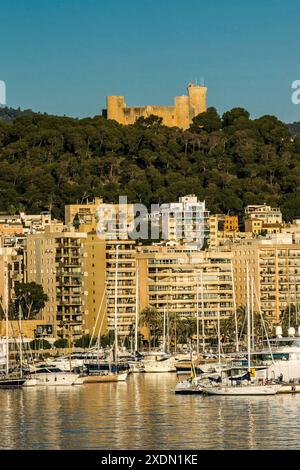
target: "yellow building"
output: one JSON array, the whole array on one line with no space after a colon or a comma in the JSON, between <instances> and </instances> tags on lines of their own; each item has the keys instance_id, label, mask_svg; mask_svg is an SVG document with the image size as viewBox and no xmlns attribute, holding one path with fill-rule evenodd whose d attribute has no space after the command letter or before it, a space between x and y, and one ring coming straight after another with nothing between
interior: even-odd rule
<instances>
[{"instance_id":1,"label":"yellow building","mask_svg":"<svg viewBox=\"0 0 300 470\"><path fill-rule=\"evenodd\" d=\"M0 247L0 298L4 309L7 309L9 301L13 301L15 298L15 286L17 282L24 282L24 261L23 254L19 253L16 249L9 247Z\"/></svg>"},{"instance_id":2,"label":"yellow building","mask_svg":"<svg viewBox=\"0 0 300 470\"><path fill-rule=\"evenodd\" d=\"M87 201L84 205L83 203L79 204L71 204L65 206L65 225L73 225L75 219L77 218L79 225L83 224L96 225L96 215L98 207L103 204L103 198L96 198L91 201Z\"/></svg>"},{"instance_id":3,"label":"yellow building","mask_svg":"<svg viewBox=\"0 0 300 470\"><path fill-rule=\"evenodd\" d=\"M280 233L281 229L283 225L282 214L279 208L274 208L265 204L261 205L248 205L245 210L245 232L251 232L254 234L258 234L262 232L269 234Z\"/></svg>"},{"instance_id":4,"label":"yellow building","mask_svg":"<svg viewBox=\"0 0 300 470\"><path fill-rule=\"evenodd\" d=\"M23 339L30 339L32 340L36 338L39 328L45 328L48 326L45 320L39 319L35 319L33 320L24 320L21 322L22 336ZM20 324L18 320L9 321L9 328L8 333L10 338L19 338L20 334ZM3 319L0 323L0 336L6 336L6 323ZM42 335L43 338L47 339L50 335Z\"/></svg>"},{"instance_id":5,"label":"yellow building","mask_svg":"<svg viewBox=\"0 0 300 470\"><path fill-rule=\"evenodd\" d=\"M254 300L256 311L260 308L264 317L271 319L275 323L279 323L280 314L286 311L289 305L300 306L300 243L282 242L269 239L262 239L242 242L238 245L232 245L236 300L237 305L246 305L247 297L246 275L248 263L251 280L253 278L255 289Z\"/></svg>"},{"instance_id":6,"label":"yellow building","mask_svg":"<svg viewBox=\"0 0 300 470\"><path fill-rule=\"evenodd\" d=\"M150 247L140 247L137 256L139 279L139 310L141 311L148 307L153 307L163 316L165 310L179 317L196 318L198 309L199 318L204 318L206 333L216 335L216 322L219 315L222 320L234 315L233 280L231 258L231 252L213 251L190 251L182 247L152 246Z\"/></svg>"},{"instance_id":7,"label":"yellow building","mask_svg":"<svg viewBox=\"0 0 300 470\"><path fill-rule=\"evenodd\" d=\"M107 321L106 308L107 304L106 293L106 243L98 238L96 233L93 231L87 232L87 237L84 241L85 260L86 272L87 274L85 278L85 289L87 293L86 301L85 324L90 336L99 334L103 335L107 333Z\"/></svg>"},{"instance_id":8,"label":"yellow building","mask_svg":"<svg viewBox=\"0 0 300 470\"><path fill-rule=\"evenodd\" d=\"M28 234L27 241L26 255L27 259L27 282L33 281L43 286L44 291L48 296L48 300L41 314L41 318L54 326L54 335L62 338L71 335L73 342L87 332L84 322L85 316L85 273L84 241L87 235L83 233L72 231L61 224L54 224L47 227L44 233Z\"/></svg>"},{"instance_id":9,"label":"yellow building","mask_svg":"<svg viewBox=\"0 0 300 470\"><path fill-rule=\"evenodd\" d=\"M235 216L225 215L224 220L224 231L227 232L237 232L238 230L238 216Z\"/></svg>"},{"instance_id":10,"label":"yellow building","mask_svg":"<svg viewBox=\"0 0 300 470\"><path fill-rule=\"evenodd\" d=\"M233 216L221 214L215 214L210 216L209 221L209 229L210 233L209 244L211 248L216 247L224 245L229 242L237 242L242 239L247 238L252 238L252 232L240 232L238 224L238 216Z\"/></svg>"},{"instance_id":11,"label":"yellow building","mask_svg":"<svg viewBox=\"0 0 300 470\"><path fill-rule=\"evenodd\" d=\"M251 232L252 234L257 235L263 233L268 234L272 234L281 233L282 229L282 224L278 223L265 223L263 220L259 219L248 219L246 220L245 221L245 229L247 232Z\"/></svg>"},{"instance_id":12,"label":"yellow building","mask_svg":"<svg viewBox=\"0 0 300 470\"><path fill-rule=\"evenodd\" d=\"M89 232L85 241L85 263L87 274L85 280L85 289L88 294L86 301L86 326L90 335L99 333L104 336L109 330L115 330L115 310L117 314L118 335L121 337L128 336L130 330L130 326L135 323L136 301L136 273L135 250L135 242L130 240L103 240L99 238L95 232ZM118 260L118 270L115 269ZM116 282L116 272L117 274L117 285ZM117 297L116 294L116 284L117 286Z\"/></svg>"},{"instance_id":13,"label":"yellow building","mask_svg":"<svg viewBox=\"0 0 300 470\"><path fill-rule=\"evenodd\" d=\"M134 204L127 204L126 199L124 203L116 204L112 204L104 203L102 198L96 198L85 204L74 204L65 206L65 224L71 226L72 226L76 220L78 225L78 230L86 232L92 230L97 230L99 238L101 235L103 239L127 239L129 233L134 229Z\"/></svg>"},{"instance_id":14,"label":"yellow building","mask_svg":"<svg viewBox=\"0 0 300 470\"><path fill-rule=\"evenodd\" d=\"M189 127L194 117L201 113L206 111L206 98L207 88L203 86L199 86L192 83L188 85L188 92L187 96L178 96L174 98L174 106L155 106L127 107L124 96L107 96L107 108L104 112L108 119L116 120L118 122L125 125L133 124L141 117L149 117L151 114L163 118L163 124L170 127L175 126L185 129Z\"/></svg>"},{"instance_id":15,"label":"yellow building","mask_svg":"<svg viewBox=\"0 0 300 470\"><path fill-rule=\"evenodd\" d=\"M116 304L115 300L117 300L118 336L123 337L129 335L131 325L135 324L136 310L136 275L135 242L130 240L124 240L120 241L106 241L106 294L107 326L109 330L113 330L115 323L115 308ZM118 270L116 268L118 261ZM116 281L116 273L117 275L117 284Z\"/></svg>"}]
</instances>

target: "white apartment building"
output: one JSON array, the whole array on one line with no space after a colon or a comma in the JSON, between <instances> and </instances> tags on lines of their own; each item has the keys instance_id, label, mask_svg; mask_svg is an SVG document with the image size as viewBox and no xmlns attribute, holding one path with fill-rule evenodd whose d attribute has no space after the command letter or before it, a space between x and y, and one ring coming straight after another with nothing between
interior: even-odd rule
<instances>
[{"instance_id":1,"label":"white apartment building","mask_svg":"<svg viewBox=\"0 0 300 470\"><path fill-rule=\"evenodd\" d=\"M205 205L205 201L199 201L195 195L189 195L179 198L179 202L162 204L160 209L161 215L161 227L164 240L175 241L179 241L185 243L193 243L198 248L202 248L204 241L208 236L208 225L209 213L206 209Z\"/></svg>"}]
</instances>

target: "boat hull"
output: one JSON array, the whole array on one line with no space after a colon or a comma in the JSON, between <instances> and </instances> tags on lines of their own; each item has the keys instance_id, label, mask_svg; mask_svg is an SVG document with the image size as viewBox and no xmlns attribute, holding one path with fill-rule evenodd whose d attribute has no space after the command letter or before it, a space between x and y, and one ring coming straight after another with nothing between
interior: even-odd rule
<instances>
[{"instance_id":1,"label":"boat hull","mask_svg":"<svg viewBox=\"0 0 300 470\"><path fill-rule=\"evenodd\" d=\"M201 394L203 393L203 389L202 388L195 385L178 384L175 388L174 392L176 393L174 394L188 395L197 394Z\"/></svg>"},{"instance_id":2,"label":"boat hull","mask_svg":"<svg viewBox=\"0 0 300 470\"><path fill-rule=\"evenodd\" d=\"M0 379L0 388L10 389L11 388L20 388L24 385L25 381L25 379L11 379L7 378L9 379Z\"/></svg>"},{"instance_id":3,"label":"boat hull","mask_svg":"<svg viewBox=\"0 0 300 470\"><path fill-rule=\"evenodd\" d=\"M275 395L278 391L278 387L268 386L241 386L219 387L208 387L204 388L203 393L210 395L229 396L262 396Z\"/></svg>"},{"instance_id":4,"label":"boat hull","mask_svg":"<svg viewBox=\"0 0 300 470\"><path fill-rule=\"evenodd\" d=\"M71 373L58 373L56 374L35 374L35 378L37 382L36 386L56 386L54 387L61 386L70 386L75 385L78 378L78 375Z\"/></svg>"},{"instance_id":5,"label":"boat hull","mask_svg":"<svg viewBox=\"0 0 300 470\"><path fill-rule=\"evenodd\" d=\"M279 394L285 394L296 393L300 393L300 384L285 384L281 385L278 391Z\"/></svg>"},{"instance_id":6,"label":"boat hull","mask_svg":"<svg viewBox=\"0 0 300 470\"><path fill-rule=\"evenodd\" d=\"M91 375L84 377L83 378L83 383L101 383L118 382L122 382L126 381L128 374L126 373L120 373L122 374L118 374L98 375Z\"/></svg>"}]
</instances>

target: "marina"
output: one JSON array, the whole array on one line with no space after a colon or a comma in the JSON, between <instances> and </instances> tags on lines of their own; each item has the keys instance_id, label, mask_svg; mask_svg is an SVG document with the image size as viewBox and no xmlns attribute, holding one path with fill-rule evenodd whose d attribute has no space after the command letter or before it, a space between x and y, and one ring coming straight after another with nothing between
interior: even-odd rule
<instances>
[{"instance_id":1,"label":"marina","mask_svg":"<svg viewBox=\"0 0 300 470\"><path fill-rule=\"evenodd\" d=\"M163 373L161 374L130 374L126 382L101 384L90 384L72 387L37 387L14 390L0 390L0 410L2 421L0 432L1 449L100 449L160 449L256 449L300 449L300 394L286 395L242 397L178 396L173 392L177 379L176 374Z\"/></svg>"}]
</instances>

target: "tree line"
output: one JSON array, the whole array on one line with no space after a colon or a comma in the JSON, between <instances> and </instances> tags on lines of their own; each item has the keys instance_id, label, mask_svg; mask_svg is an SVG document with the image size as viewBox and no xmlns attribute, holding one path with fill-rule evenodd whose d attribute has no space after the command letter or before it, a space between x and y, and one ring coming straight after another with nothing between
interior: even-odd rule
<instances>
[{"instance_id":1,"label":"tree line","mask_svg":"<svg viewBox=\"0 0 300 470\"><path fill-rule=\"evenodd\" d=\"M32 113L20 114L10 122L0 121L0 211L14 213L21 211L36 213L50 209L54 217L63 218L65 204L83 201L88 197L102 196L107 202L118 202L119 195L127 195L129 202L141 202L149 207L153 203L175 201L181 196L192 193L205 200L208 208L213 213L232 213L242 216L244 207L249 204L265 203L281 207L286 221L299 217L300 197L300 135L292 135L288 127L274 116L264 116L253 120L244 108L234 108L220 116L214 108L208 108L207 112L198 115L188 130L166 127L158 117L141 118L133 125L125 126L99 116L93 118L77 119Z\"/></svg>"}]
</instances>

